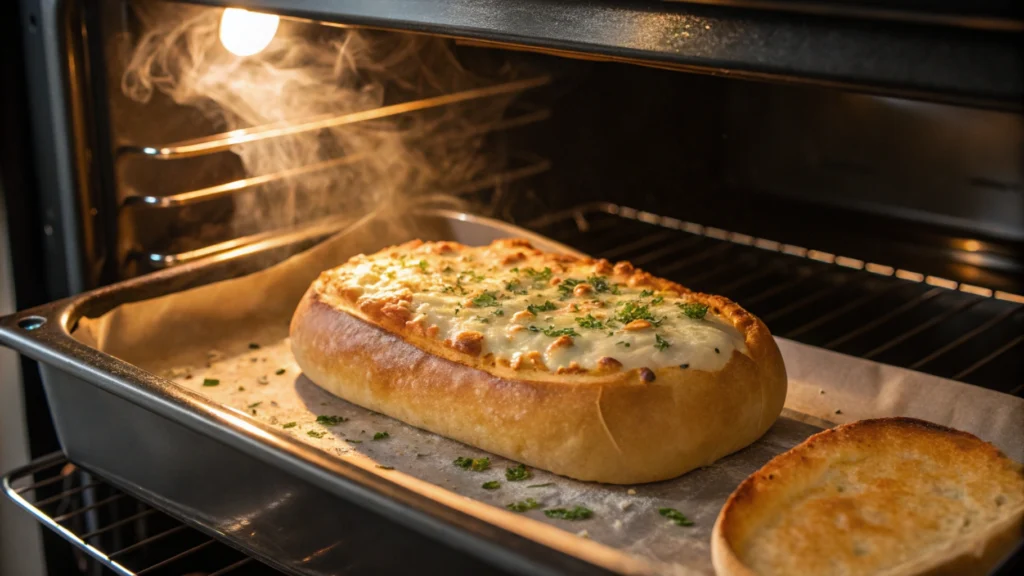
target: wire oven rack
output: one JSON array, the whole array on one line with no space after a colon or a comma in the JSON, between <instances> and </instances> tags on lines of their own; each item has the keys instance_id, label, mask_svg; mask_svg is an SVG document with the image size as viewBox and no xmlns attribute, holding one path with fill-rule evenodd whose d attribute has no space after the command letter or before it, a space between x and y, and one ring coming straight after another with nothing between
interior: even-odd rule
<instances>
[{"instance_id":1,"label":"wire oven rack","mask_svg":"<svg viewBox=\"0 0 1024 576\"><path fill-rule=\"evenodd\" d=\"M765 321L773 334L831 350L957 380L1016 395L1024 396L1024 297L823 252L669 218L609 203L591 203L539 218L525 226L595 256L614 260L628 260L656 275L672 279L693 290L724 295L736 301Z\"/></svg>"},{"instance_id":2,"label":"wire oven rack","mask_svg":"<svg viewBox=\"0 0 1024 576\"><path fill-rule=\"evenodd\" d=\"M41 458L4 476L2 483L5 494L44 525L75 546L90 563L83 572L91 575L114 574L121 576L197 575L210 576L267 576L281 573L117 489L99 477L70 462L59 452Z\"/></svg>"}]
</instances>

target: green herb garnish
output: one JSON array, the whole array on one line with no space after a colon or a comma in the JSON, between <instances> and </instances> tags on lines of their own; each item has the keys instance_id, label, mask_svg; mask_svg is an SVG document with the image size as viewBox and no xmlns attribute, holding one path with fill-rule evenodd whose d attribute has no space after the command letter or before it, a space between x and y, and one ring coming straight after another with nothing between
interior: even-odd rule
<instances>
[{"instance_id":1,"label":"green herb garnish","mask_svg":"<svg viewBox=\"0 0 1024 576\"><path fill-rule=\"evenodd\" d=\"M353 444L361 444L362 442L361 440L353 439L346 439L346 442Z\"/></svg>"},{"instance_id":2,"label":"green herb garnish","mask_svg":"<svg viewBox=\"0 0 1024 576\"><path fill-rule=\"evenodd\" d=\"M587 283L591 285L597 293L604 293L619 294L619 289L617 285L609 284L606 277L602 276L592 276L587 278Z\"/></svg>"},{"instance_id":3,"label":"green herb garnish","mask_svg":"<svg viewBox=\"0 0 1024 576\"><path fill-rule=\"evenodd\" d=\"M660 335L656 334L655 337L656 342L654 346L660 351L662 351L671 346L671 343L660 336Z\"/></svg>"},{"instance_id":4,"label":"green herb garnish","mask_svg":"<svg viewBox=\"0 0 1024 576\"><path fill-rule=\"evenodd\" d=\"M334 426L347 421L349 419L338 415L319 415L316 419L316 423L326 426Z\"/></svg>"},{"instance_id":5,"label":"green herb garnish","mask_svg":"<svg viewBox=\"0 0 1024 576\"><path fill-rule=\"evenodd\" d=\"M570 509L558 508L545 510L544 514L550 518L558 518L568 520L581 520L590 518L593 514L593 511L587 508L580 506L576 506Z\"/></svg>"},{"instance_id":6,"label":"green herb garnish","mask_svg":"<svg viewBox=\"0 0 1024 576\"><path fill-rule=\"evenodd\" d=\"M569 327L560 329L555 329L552 325L547 328L542 330L545 335L551 337L556 337L565 336L576 337L580 336L573 328Z\"/></svg>"},{"instance_id":7,"label":"green herb garnish","mask_svg":"<svg viewBox=\"0 0 1024 576\"><path fill-rule=\"evenodd\" d=\"M393 466L381 465L376 465L376 469L377 468L385 470L394 470L394 468Z\"/></svg>"},{"instance_id":8,"label":"green herb garnish","mask_svg":"<svg viewBox=\"0 0 1024 576\"><path fill-rule=\"evenodd\" d=\"M532 304L527 306L527 310L536 316L541 312L552 311L558 307L550 301L546 301L540 305L534 305Z\"/></svg>"},{"instance_id":9,"label":"green herb garnish","mask_svg":"<svg viewBox=\"0 0 1024 576\"><path fill-rule=\"evenodd\" d=\"M492 312L492 315L497 316L502 316L504 315L504 311L500 308Z\"/></svg>"},{"instance_id":10,"label":"green herb garnish","mask_svg":"<svg viewBox=\"0 0 1024 576\"><path fill-rule=\"evenodd\" d=\"M556 484L552 482L548 482L550 483L546 483L531 485L527 486L527 488L537 488L553 486Z\"/></svg>"},{"instance_id":11,"label":"green herb garnish","mask_svg":"<svg viewBox=\"0 0 1024 576\"><path fill-rule=\"evenodd\" d=\"M545 267L542 271L538 271L532 268L527 268L521 271L535 282L546 282L550 280L552 276L552 271L549 267Z\"/></svg>"},{"instance_id":12,"label":"green herb garnish","mask_svg":"<svg viewBox=\"0 0 1024 576\"><path fill-rule=\"evenodd\" d=\"M692 526L695 524L679 511L672 508L659 508L658 512L662 516L668 518L673 523L679 526Z\"/></svg>"},{"instance_id":13,"label":"green herb garnish","mask_svg":"<svg viewBox=\"0 0 1024 576\"><path fill-rule=\"evenodd\" d=\"M488 457L480 458L473 458L459 457L454 460L454 465L463 469L476 471L478 472L487 470L490 466L490 461Z\"/></svg>"},{"instance_id":14,"label":"green herb garnish","mask_svg":"<svg viewBox=\"0 0 1024 576\"><path fill-rule=\"evenodd\" d=\"M656 327L661 325L662 321L655 318L650 312L647 305L642 305L635 301L629 301L622 304L620 309L617 313L615 319L623 324L627 324L636 320L646 320Z\"/></svg>"},{"instance_id":15,"label":"green herb garnish","mask_svg":"<svg viewBox=\"0 0 1024 576\"><path fill-rule=\"evenodd\" d=\"M292 428L297 426L297 422L292 421L284 424L282 426L283 429L287 429Z\"/></svg>"},{"instance_id":16,"label":"green herb garnish","mask_svg":"<svg viewBox=\"0 0 1024 576\"><path fill-rule=\"evenodd\" d=\"M685 303L677 303L677 306L682 310L683 314L690 318L699 320L704 318L708 310L708 306L704 304L693 302L689 302Z\"/></svg>"},{"instance_id":17,"label":"green herb garnish","mask_svg":"<svg viewBox=\"0 0 1024 576\"><path fill-rule=\"evenodd\" d=\"M480 307L496 307L501 305L497 298L496 293L492 292L486 292L486 291L472 299L473 305Z\"/></svg>"},{"instance_id":18,"label":"green herb garnish","mask_svg":"<svg viewBox=\"0 0 1024 576\"><path fill-rule=\"evenodd\" d=\"M428 263L424 260L420 260L417 265L423 272L427 272L428 268Z\"/></svg>"},{"instance_id":19,"label":"green herb garnish","mask_svg":"<svg viewBox=\"0 0 1024 576\"><path fill-rule=\"evenodd\" d=\"M575 318L576 323L582 328L593 329L604 329L605 327L603 322L595 318L590 314L585 317L579 317Z\"/></svg>"},{"instance_id":20,"label":"green herb garnish","mask_svg":"<svg viewBox=\"0 0 1024 576\"><path fill-rule=\"evenodd\" d=\"M654 292L655 291L645 289L640 293L639 297L642 298L653 296Z\"/></svg>"},{"instance_id":21,"label":"green herb garnish","mask_svg":"<svg viewBox=\"0 0 1024 576\"><path fill-rule=\"evenodd\" d=\"M384 432L376 432L373 437L373 440L378 441L376 440L381 440L386 439L390 437L389 433L386 431L382 431Z\"/></svg>"},{"instance_id":22,"label":"green herb garnish","mask_svg":"<svg viewBox=\"0 0 1024 576\"><path fill-rule=\"evenodd\" d=\"M505 283L505 290L510 292L514 292L520 285L520 281L518 279L514 279Z\"/></svg>"},{"instance_id":23,"label":"green herb garnish","mask_svg":"<svg viewBox=\"0 0 1024 576\"><path fill-rule=\"evenodd\" d=\"M489 481L482 484L482 488L489 490L495 490L500 488L500 482L496 481Z\"/></svg>"},{"instance_id":24,"label":"green herb garnish","mask_svg":"<svg viewBox=\"0 0 1024 576\"><path fill-rule=\"evenodd\" d=\"M321 431L309 430L308 432L307 430L307 435L314 438L322 438L325 434L325 432Z\"/></svg>"},{"instance_id":25,"label":"green herb garnish","mask_svg":"<svg viewBox=\"0 0 1024 576\"><path fill-rule=\"evenodd\" d=\"M512 503L506 505L506 508L514 512L520 513L537 508L541 505L537 501L532 498L527 498L526 500Z\"/></svg>"},{"instance_id":26,"label":"green herb garnish","mask_svg":"<svg viewBox=\"0 0 1024 576\"><path fill-rule=\"evenodd\" d=\"M624 347L628 347L627 348L631 346L630 342L622 341L620 341L615 344L620 345L624 345Z\"/></svg>"},{"instance_id":27,"label":"green herb garnish","mask_svg":"<svg viewBox=\"0 0 1024 576\"><path fill-rule=\"evenodd\" d=\"M525 480L531 477L531 473L524 464L520 463L517 467L507 467L505 474L507 481L520 481Z\"/></svg>"},{"instance_id":28,"label":"green herb garnish","mask_svg":"<svg viewBox=\"0 0 1024 576\"><path fill-rule=\"evenodd\" d=\"M216 379L205 378L202 385L205 387L209 387L216 386L220 384L220 380Z\"/></svg>"},{"instance_id":29,"label":"green herb garnish","mask_svg":"<svg viewBox=\"0 0 1024 576\"><path fill-rule=\"evenodd\" d=\"M663 300L664 302L664 297L662 296L657 296L651 300L651 305L655 305L660 304Z\"/></svg>"},{"instance_id":30,"label":"green herb garnish","mask_svg":"<svg viewBox=\"0 0 1024 576\"><path fill-rule=\"evenodd\" d=\"M262 404L262 401L258 401L247 406L248 409L253 409L257 407Z\"/></svg>"}]
</instances>

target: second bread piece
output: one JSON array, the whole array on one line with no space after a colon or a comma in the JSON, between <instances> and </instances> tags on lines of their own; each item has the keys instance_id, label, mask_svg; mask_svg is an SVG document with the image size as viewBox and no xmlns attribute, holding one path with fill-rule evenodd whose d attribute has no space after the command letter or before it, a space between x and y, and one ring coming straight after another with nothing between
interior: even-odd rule
<instances>
[{"instance_id":1,"label":"second bread piece","mask_svg":"<svg viewBox=\"0 0 1024 576\"><path fill-rule=\"evenodd\" d=\"M993 446L967 433L906 417L859 421L817 434L767 464L740 484L721 511L712 536L713 563L719 576L818 574L910 576L924 574L985 574L1020 540L1024 510L1024 475L1020 467Z\"/></svg>"}]
</instances>

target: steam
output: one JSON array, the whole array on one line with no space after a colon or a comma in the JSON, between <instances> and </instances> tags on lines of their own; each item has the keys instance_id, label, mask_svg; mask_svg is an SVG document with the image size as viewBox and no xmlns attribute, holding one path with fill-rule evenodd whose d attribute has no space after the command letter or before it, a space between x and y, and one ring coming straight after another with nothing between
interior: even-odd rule
<instances>
[{"instance_id":1,"label":"steam","mask_svg":"<svg viewBox=\"0 0 1024 576\"><path fill-rule=\"evenodd\" d=\"M449 42L426 36L379 32L283 20L275 38L264 51L249 57L236 57L219 44L220 9L173 4L155 3L135 5L141 32L122 77L122 90L130 99L145 104L158 90L180 105L195 107L220 130L228 131L281 122L292 122L322 115L338 115L488 85L515 78L508 66L484 77L467 71L454 56ZM487 126L499 121L513 96L505 96L233 146L249 176L264 175L353 154L365 155L361 161L264 185L262 192L237 194L232 225L236 235L299 224L333 215L344 215L354 219L384 207L399 206L440 193L500 169L504 160L498 155L481 153Z\"/></svg>"}]
</instances>

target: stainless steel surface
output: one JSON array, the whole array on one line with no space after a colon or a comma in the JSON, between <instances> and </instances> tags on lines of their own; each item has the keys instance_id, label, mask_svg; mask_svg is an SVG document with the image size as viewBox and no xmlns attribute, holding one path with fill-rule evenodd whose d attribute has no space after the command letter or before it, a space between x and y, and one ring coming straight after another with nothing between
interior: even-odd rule
<instances>
[{"instance_id":1,"label":"stainless steel surface","mask_svg":"<svg viewBox=\"0 0 1024 576\"><path fill-rule=\"evenodd\" d=\"M863 260L706 226L607 203L596 203L541 217L526 226L599 257L628 259L657 275L668 277L696 290L724 295L738 301L763 319L774 334L816 346L988 387L1015 395L1024 394L1024 360L1020 354L1024 324L1024 296Z\"/></svg>"},{"instance_id":2,"label":"stainless steel surface","mask_svg":"<svg viewBox=\"0 0 1024 576\"><path fill-rule=\"evenodd\" d=\"M152 573L162 568L172 567L178 570L200 571L209 574L240 576L278 573L207 536L186 526L157 510L117 490L102 480L70 462L60 453L53 453L12 471L2 477L2 488L7 497L33 517L36 521L59 535L92 559L120 576L138 576ZM204 550L215 553L204 555L198 553Z\"/></svg>"},{"instance_id":3,"label":"stainless steel surface","mask_svg":"<svg viewBox=\"0 0 1024 576\"><path fill-rule=\"evenodd\" d=\"M445 567L453 573L510 572L527 574L608 573L605 569L446 506L374 474L298 442L275 429L239 419L235 412L179 387L158 376L97 351L76 340L70 333L80 316L96 317L120 304L174 292L267 266L267 253L251 252L220 256L104 288L0 319L0 341L39 361L58 433L67 456L101 475L118 488L198 527L216 532L227 541L276 568L299 574L331 573L358 560L359 569L376 573L407 573L409 558L415 556L419 567ZM476 243L511 234L531 236L539 246L557 250L559 246L503 223L436 210L417 219L420 225L380 240L389 244L414 237L458 239Z\"/></svg>"}]
</instances>

